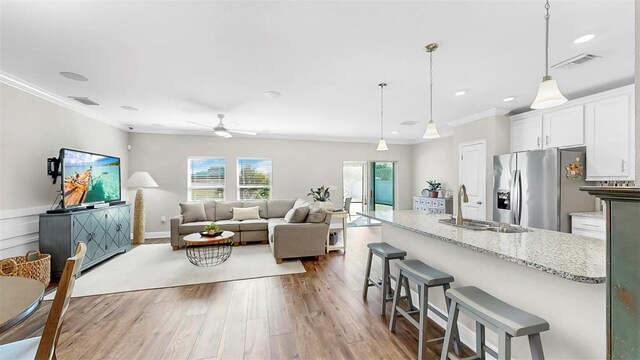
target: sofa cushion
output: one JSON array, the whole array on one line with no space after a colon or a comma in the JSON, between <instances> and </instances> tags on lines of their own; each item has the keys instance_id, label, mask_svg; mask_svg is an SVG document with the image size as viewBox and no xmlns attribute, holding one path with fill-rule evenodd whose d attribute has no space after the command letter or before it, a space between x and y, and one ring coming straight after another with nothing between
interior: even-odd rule
<instances>
[{"instance_id":1,"label":"sofa cushion","mask_svg":"<svg viewBox=\"0 0 640 360\"><path fill-rule=\"evenodd\" d=\"M307 206L301 206L303 207L293 208L288 211L284 218L286 222L291 223L300 223L304 222L309 212L309 207Z\"/></svg>"},{"instance_id":2,"label":"sofa cushion","mask_svg":"<svg viewBox=\"0 0 640 360\"><path fill-rule=\"evenodd\" d=\"M241 222L240 221L228 220L219 220L215 222L215 223L219 226L221 230L235 232L240 231L240 226Z\"/></svg>"},{"instance_id":3,"label":"sofa cushion","mask_svg":"<svg viewBox=\"0 0 640 360\"><path fill-rule=\"evenodd\" d=\"M327 212L326 210L316 205L313 205L309 206L309 212L305 220L306 223L319 223L324 222L325 218L326 218Z\"/></svg>"},{"instance_id":4,"label":"sofa cushion","mask_svg":"<svg viewBox=\"0 0 640 360\"><path fill-rule=\"evenodd\" d=\"M181 211L182 216L183 214L184 222L187 223L194 222L203 221L207 220L205 211L203 203L200 201L190 202L180 203Z\"/></svg>"},{"instance_id":5,"label":"sofa cushion","mask_svg":"<svg viewBox=\"0 0 640 360\"><path fill-rule=\"evenodd\" d=\"M280 200L269 200L267 204L268 218L284 218L287 212L292 208L295 201L294 199L288 200L284 200L278 199Z\"/></svg>"},{"instance_id":6,"label":"sofa cushion","mask_svg":"<svg viewBox=\"0 0 640 360\"><path fill-rule=\"evenodd\" d=\"M206 216L206 219L210 221L215 221L216 219L215 215L216 207L216 201L214 200L203 201L203 203Z\"/></svg>"},{"instance_id":7,"label":"sofa cushion","mask_svg":"<svg viewBox=\"0 0 640 360\"><path fill-rule=\"evenodd\" d=\"M200 231L204 231L204 226L207 225L211 224L213 222L207 221L200 221L198 222L184 223L179 226L178 234L182 235L200 232Z\"/></svg>"},{"instance_id":8,"label":"sofa cushion","mask_svg":"<svg viewBox=\"0 0 640 360\"><path fill-rule=\"evenodd\" d=\"M267 201L265 200L245 200L247 201L243 201L243 203L242 207L245 208L258 206L260 209L259 214L261 218L267 218L268 216L267 205Z\"/></svg>"},{"instance_id":9,"label":"sofa cushion","mask_svg":"<svg viewBox=\"0 0 640 360\"><path fill-rule=\"evenodd\" d=\"M223 220L229 220L233 218L232 209L233 207L242 208L242 201L218 201L216 204L216 212L215 210L216 217L216 221ZM234 230L229 230L232 231Z\"/></svg>"},{"instance_id":10,"label":"sofa cushion","mask_svg":"<svg viewBox=\"0 0 640 360\"><path fill-rule=\"evenodd\" d=\"M308 206L312 204L310 201L303 199L297 198L294 203L293 208L297 208L305 206Z\"/></svg>"},{"instance_id":11,"label":"sofa cushion","mask_svg":"<svg viewBox=\"0 0 640 360\"><path fill-rule=\"evenodd\" d=\"M258 205L254 207L240 208L235 208L237 207L232 208L233 214L232 220L240 221L245 220L255 220L260 219L259 211L260 209Z\"/></svg>"},{"instance_id":12,"label":"sofa cushion","mask_svg":"<svg viewBox=\"0 0 640 360\"><path fill-rule=\"evenodd\" d=\"M254 219L250 220L244 220L240 222L240 231L264 231L268 229L268 221L265 219Z\"/></svg>"}]
</instances>

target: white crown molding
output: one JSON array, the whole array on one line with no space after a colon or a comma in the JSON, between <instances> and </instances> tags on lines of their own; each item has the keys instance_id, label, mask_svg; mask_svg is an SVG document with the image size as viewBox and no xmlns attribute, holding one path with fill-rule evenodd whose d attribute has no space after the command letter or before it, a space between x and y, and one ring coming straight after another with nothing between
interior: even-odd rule
<instances>
[{"instance_id":1,"label":"white crown molding","mask_svg":"<svg viewBox=\"0 0 640 360\"><path fill-rule=\"evenodd\" d=\"M125 124L107 117L93 110L87 108L86 106L76 103L72 100L52 93L39 87L14 76L4 71L0 70L0 82L35 96L83 115L95 120L99 121L120 129L126 130Z\"/></svg>"},{"instance_id":2,"label":"white crown molding","mask_svg":"<svg viewBox=\"0 0 640 360\"><path fill-rule=\"evenodd\" d=\"M455 127L485 118L493 116L503 116L508 114L511 110L504 108L495 108L471 115L447 122L446 124L451 127Z\"/></svg>"}]
</instances>

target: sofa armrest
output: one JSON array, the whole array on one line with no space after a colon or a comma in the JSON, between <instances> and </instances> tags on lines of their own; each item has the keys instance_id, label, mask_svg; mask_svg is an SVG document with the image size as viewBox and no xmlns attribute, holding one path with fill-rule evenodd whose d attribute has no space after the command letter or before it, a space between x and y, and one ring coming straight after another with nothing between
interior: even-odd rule
<instances>
[{"instance_id":1,"label":"sofa armrest","mask_svg":"<svg viewBox=\"0 0 640 360\"><path fill-rule=\"evenodd\" d=\"M171 244L174 249L175 249L180 246L180 241L179 228L184 222L184 218L181 214L177 216L173 217L170 220L170 224Z\"/></svg>"},{"instance_id":2,"label":"sofa armrest","mask_svg":"<svg viewBox=\"0 0 640 360\"><path fill-rule=\"evenodd\" d=\"M273 245L274 258L278 259L324 255L329 231L329 224L324 223L297 223L279 224L274 226L272 239Z\"/></svg>"}]
</instances>

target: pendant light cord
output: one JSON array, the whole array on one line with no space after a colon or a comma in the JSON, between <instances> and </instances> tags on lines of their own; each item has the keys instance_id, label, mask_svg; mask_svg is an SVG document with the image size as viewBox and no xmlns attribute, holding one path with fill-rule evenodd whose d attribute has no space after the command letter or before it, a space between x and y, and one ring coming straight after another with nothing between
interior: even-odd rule
<instances>
[{"instance_id":1,"label":"pendant light cord","mask_svg":"<svg viewBox=\"0 0 640 360\"><path fill-rule=\"evenodd\" d=\"M433 55L433 51L431 51L430 54L430 104L430 121L433 121L433 59L432 61Z\"/></svg>"},{"instance_id":2,"label":"pendant light cord","mask_svg":"<svg viewBox=\"0 0 640 360\"><path fill-rule=\"evenodd\" d=\"M381 89L381 112L380 131L380 137L382 140L383 136L383 110L384 112L383 104L384 106L383 97L383 90L386 85L385 83L380 83L379 85Z\"/></svg>"},{"instance_id":3,"label":"pendant light cord","mask_svg":"<svg viewBox=\"0 0 640 360\"><path fill-rule=\"evenodd\" d=\"M549 63L548 65L549 59L549 20L550 16L549 12L550 6L549 1L547 0L545 5L546 13L545 17L546 25L545 47L545 76L546 78L549 74Z\"/></svg>"}]
</instances>

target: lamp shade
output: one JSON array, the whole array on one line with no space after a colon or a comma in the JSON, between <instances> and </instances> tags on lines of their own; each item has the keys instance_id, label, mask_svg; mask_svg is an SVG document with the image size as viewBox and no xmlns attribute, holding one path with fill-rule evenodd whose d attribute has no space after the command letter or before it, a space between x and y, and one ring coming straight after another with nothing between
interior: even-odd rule
<instances>
[{"instance_id":1,"label":"lamp shade","mask_svg":"<svg viewBox=\"0 0 640 360\"><path fill-rule=\"evenodd\" d=\"M388 149L386 142L382 137L379 141L378 145L376 150L379 151L387 151Z\"/></svg>"},{"instance_id":2,"label":"lamp shade","mask_svg":"<svg viewBox=\"0 0 640 360\"><path fill-rule=\"evenodd\" d=\"M533 109L540 109L549 108L563 104L569 101L563 96L558 87L556 80L550 78L552 77L546 76L540 84L537 95L533 103L530 107Z\"/></svg>"},{"instance_id":3,"label":"lamp shade","mask_svg":"<svg viewBox=\"0 0 640 360\"><path fill-rule=\"evenodd\" d=\"M425 139L430 139L439 138L440 136L437 129L436 124L435 124L432 119L428 124L424 134L423 137Z\"/></svg>"},{"instance_id":4,"label":"lamp shade","mask_svg":"<svg viewBox=\"0 0 640 360\"><path fill-rule=\"evenodd\" d=\"M149 188L158 187L158 185L150 175L148 172L142 171L137 171L131 175L127 182L127 186L131 188Z\"/></svg>"}]
</instances>

